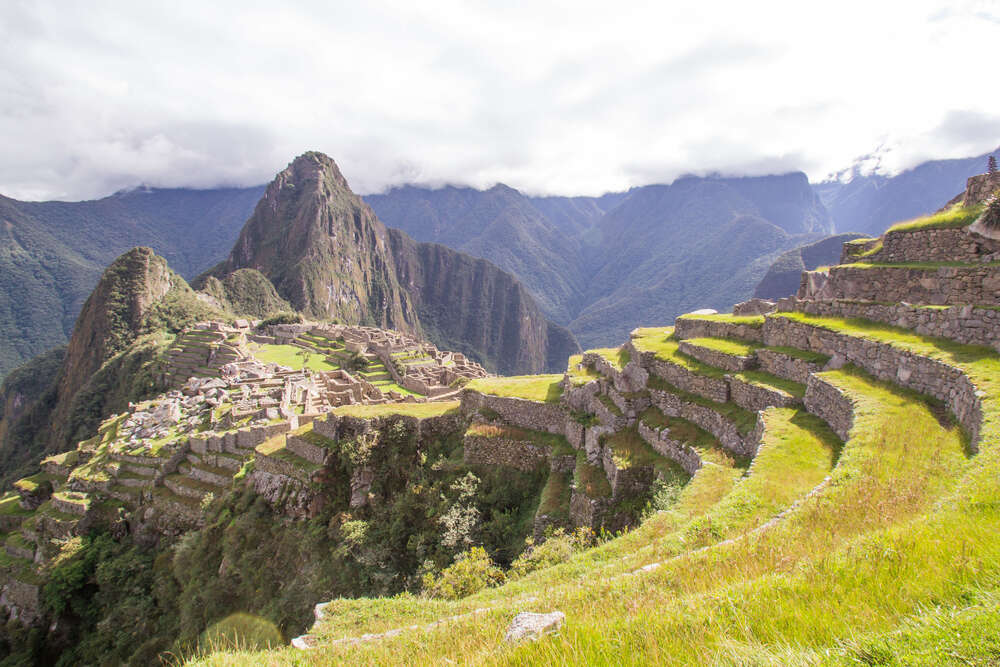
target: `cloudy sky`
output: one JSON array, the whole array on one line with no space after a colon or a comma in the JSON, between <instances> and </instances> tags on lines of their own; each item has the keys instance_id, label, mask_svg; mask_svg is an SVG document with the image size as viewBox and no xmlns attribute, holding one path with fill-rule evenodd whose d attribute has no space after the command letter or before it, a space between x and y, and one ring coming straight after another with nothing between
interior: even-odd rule
<instances>
[{"instance_id":1,"label":"cloudy sky","mask_svg":"<svg viewBox=\"0 0 1000 667\"><path fill-rule=\"evenodd\" d=\"M315 148L335 157L356 192L373 192L401 182L468 184L483 187L500 181L532 193L593 194L710 171L752 174L805 170L814 182L877 150L884 170L897 171L926 159L980 154L1000 145L1000 92L995 65L1000 54L1000 3L995 0L786 2L585 2L370 1L360 2L139 2L4 0L0 16L0 193L23 199L76 199L96 197L139 184L203 187L265 183L298 153Z\"/></svg>"}]
</instances>

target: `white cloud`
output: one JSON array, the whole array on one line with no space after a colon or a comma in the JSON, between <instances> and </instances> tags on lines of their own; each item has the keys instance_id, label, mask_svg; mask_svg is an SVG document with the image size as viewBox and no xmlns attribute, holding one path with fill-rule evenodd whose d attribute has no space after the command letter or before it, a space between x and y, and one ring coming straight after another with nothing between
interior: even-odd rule
<instances>
[{"instance_id":1,"label":"white cloud","mask_svg":"<svg viewBox=\"0 0 1000 667\"><path fill-rule=\"evenodd\" d=\"M978 0L948 4L927 1L811 3L794 2L636 3L580 2L320 2L304 3L204 2L144 3L102 1L75 3L16 0L0 8L0 194L24 198L88 198L142 182L162 187L265 183L295 155L314 148L334 156L356 191L371 192L402 181L489 186L498 180L533 193L593 194L693 173L761 173L802 168L816 181L882 145L882 167L895 171L932 157L956 157L985 152L1000 143L1000 89L987 77L1000 22L998 3Z\"/></svg>"}]
</instances>

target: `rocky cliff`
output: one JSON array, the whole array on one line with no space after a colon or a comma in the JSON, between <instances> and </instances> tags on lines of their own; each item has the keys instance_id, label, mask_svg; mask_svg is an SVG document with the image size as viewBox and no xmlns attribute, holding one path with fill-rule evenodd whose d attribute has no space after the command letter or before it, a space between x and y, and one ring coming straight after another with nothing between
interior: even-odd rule
<instances>
[{"instance_id":1,"label":"rocky cliff","mask_svg":"<svg viewBox=\"0 0 1000 667\"><path fill-rule=\"evenodd\" d=\"M212 272L223 277L239 269L255 269L271 280L278 292L297 309L314 318L336 320L351 324L368 324L415 333L419 331L419 323L407 293L399 286L392 258L386 246L386 230L366 204L352 192L333 160L323 154L311 152L298 157L272 181L241 233L227 261Z\"/></svg>"},{"instance_id":2,"label":"rocky cliff","mask_svg":"<svg viewBox=\"0 0 1000 667\"><path fill-rule=\"evenodd\" d=\"M528 369L551 369L561 367L566 357L579 351L578 343L567 330L546 320L539 308L521 283L489 262L460 253L438 244L418 243L399 230L389 230L388 240L401 283L409 290L427 336L441 347L458 350L485 360L487 366L500 373L509 374L523 373Z\"/></svg>"}]
</instances>

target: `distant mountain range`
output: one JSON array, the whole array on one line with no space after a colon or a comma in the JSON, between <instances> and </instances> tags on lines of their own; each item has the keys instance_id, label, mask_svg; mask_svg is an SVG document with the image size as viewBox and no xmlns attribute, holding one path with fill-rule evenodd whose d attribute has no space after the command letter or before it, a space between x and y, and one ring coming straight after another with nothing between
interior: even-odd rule
<instances>
[{"instance_id":1,"label":"distant mountain range","mask_svg":"<svg viewBox=\"0 0 1000 667\"><path fill-rule=\"evenodd\" d=\"M501 184L485 191L453 187L434 189L406 186L365 198L386 224L402 229L418 240L439 242L486 258L521 279L551 319L568 326L585 347L609 345L639 324L666 320L686 310L707 305L722 308L749 294L777 253L829 233L833 227L825 210L802 173L755 178L683 178L670 185L647 186L601 197L530 197Z\"/></svg>"},{"instance_id":2,"label":"distant mountain range","mask_svg":"<svg viewBox=\"0 0 1000 667\"><path fill-rule=\"evenodd\" d=\"M640 323L664 321L685 310L702 307L724 308L750 296L781 253L814 242L835 231L877 234L896 221L934 211L964 187L965 178L985 170L986 155L968 159L931 161L893 177L854 172L850 178L810 186L803 174L749 178L682 178L670 185L652 185L597 197L530 197L501 184L487 190L458 187L432 188L405 185L364 199L386 225L403 230L415 240L440 244L487 260L519 279L550 321L568 327L586 347L611 344ZM134 245L150 246L188 280L225 259L268 186L202 190L142 188L86 202L23 202L0 197L0 377L36 354L66 342L80 308L107 264ZM437 285L433 276L420 272L424 292ZM441 341L449 349L463 349L457 340Z\"/></svg>"}]
</instances>

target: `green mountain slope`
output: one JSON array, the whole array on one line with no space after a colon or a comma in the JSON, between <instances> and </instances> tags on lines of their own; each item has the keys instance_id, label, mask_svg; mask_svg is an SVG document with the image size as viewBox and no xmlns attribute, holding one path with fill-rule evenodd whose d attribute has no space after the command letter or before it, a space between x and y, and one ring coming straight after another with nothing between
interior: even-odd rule
<instances>
[{"instance_id":1,"label":"green mountain slope","mask_svg":"<svg viewBox=\"0 0 1000 667\"><path fill-rule=\"evenodd\" d=\"M66 342L80 309L107 265L132 246L151 246L184 276L192 277L223 258L263 191L263 186L250 188L221 188L212 190L144 189L125 192L94 201L72 202L23 202L0 196L0 377L35 355Z\"/></svg>"}]
</instances>

